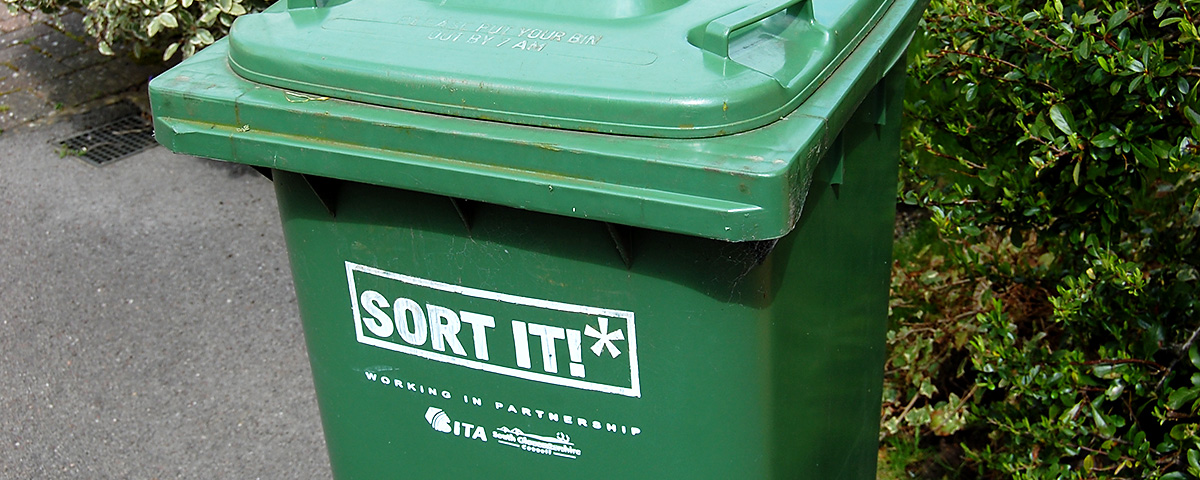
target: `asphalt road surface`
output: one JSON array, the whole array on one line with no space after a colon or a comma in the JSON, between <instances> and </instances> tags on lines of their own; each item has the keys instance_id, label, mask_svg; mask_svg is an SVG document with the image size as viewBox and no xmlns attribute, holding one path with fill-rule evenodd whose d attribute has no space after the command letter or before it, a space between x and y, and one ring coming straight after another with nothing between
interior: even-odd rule
<instances>
[{"instance_id":1,"label":"asphalt road surface","mask_svg":"<svg viewBox=\"0 0 1200 480\"><path fill-rule=\"evenodd\" d=\"M72 135L74 126L65 121L54 125L11 129L0 136L0 479L169 479L297 479L331 477L271 182L242 167L173 154L159 147L103 167L94 167L70 156L60 156L53 141Z\"/></svg>"}]
</instances>

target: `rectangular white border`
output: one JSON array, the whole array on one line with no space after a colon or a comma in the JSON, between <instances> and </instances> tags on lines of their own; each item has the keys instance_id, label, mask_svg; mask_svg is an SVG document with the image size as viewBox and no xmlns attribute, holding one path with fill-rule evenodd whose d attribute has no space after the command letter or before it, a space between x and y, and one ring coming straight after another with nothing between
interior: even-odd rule
<instances>
[{"instance_id":1,"label":"rectangular white border","mask_svg":"<svg viewBox=\"0 0 1200 480\"><path fill-rule=\"evenodd\" d=\"M386 271L346 261L345 264L357 339L360 343L436 361L533 381L575 388L640 398L640 386L637 357L635 324L633 312L570 304L493 292L434 281ZM471 297L531 307L588 315L624 318L626 322L628 333L627 341L630 370L631 387L623 387L554 376L545 374L490 364L420 349L365 336L358 301L359 296L353 275L355 271L408 284Z\"/></svg>"}]
</instances>

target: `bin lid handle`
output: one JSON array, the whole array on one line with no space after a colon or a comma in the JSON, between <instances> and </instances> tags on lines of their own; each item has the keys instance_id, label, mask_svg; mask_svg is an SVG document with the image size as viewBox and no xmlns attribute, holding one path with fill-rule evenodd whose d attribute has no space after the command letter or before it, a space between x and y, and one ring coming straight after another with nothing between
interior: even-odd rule
<instances>
[{"instance_id":1,"label":"bin lid handle","mask_svg":"<svg viewBox=\"0 0 1200 480\"><path fill-rule=\"evenodd\" d=\"M350 0L286 0L286 5L288 10L319 8L325 8L335 6L339 4L345 3Z\"/></svg>"},{"instance_id":2,"label":"bin lid handle","mask_svg":"<svg viewBox=\"0 0 1200 480\"><path fill-rule=\"evenodd\" d=\"M704 30L698 46L704 50L725 58L729 58L729 45L731 35L736 31L761 21L784 10L804 2L802 11L797 16L810 21L813 17L811 0L765 0L760 2L747 6L711 21Z\"/></svg>"}]
</instances>

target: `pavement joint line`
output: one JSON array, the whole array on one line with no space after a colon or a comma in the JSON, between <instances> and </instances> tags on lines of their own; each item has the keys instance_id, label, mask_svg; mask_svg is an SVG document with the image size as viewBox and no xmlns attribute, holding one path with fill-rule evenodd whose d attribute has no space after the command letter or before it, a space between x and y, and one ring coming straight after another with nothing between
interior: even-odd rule
<instances>
[{"instance_id":1,"label":"pavement joint line","mask_svg":"<svg viewBox=\"0 0 1200 480\"><path fill-rule=\"evenodd\" d=\"M86 38L75 34L71 32L59 25L55 24L51 24L47 26L49 26L65 36L80 43L87 44L89 43Z\"/></svg>"},{"instance_id":2,"label":"pavement joint line","mask_svg":"<svg viewBox=\"0 0 1200 480\"><path fill-rule=\"evenodd\" d=\"M32 50L48 58L54 59L54 57L43 49L32 43L32 39L28 42L22 42Z\"/></svg>"}]
</instances>

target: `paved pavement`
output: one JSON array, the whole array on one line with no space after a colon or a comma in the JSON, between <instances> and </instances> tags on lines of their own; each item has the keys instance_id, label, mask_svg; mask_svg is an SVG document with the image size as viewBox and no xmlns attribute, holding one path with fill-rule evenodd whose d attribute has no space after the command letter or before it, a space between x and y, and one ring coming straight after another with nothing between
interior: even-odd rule
<instances>
[{"instance_id":1,"label":"paved pavement","mask_svg":"<svg viewBox=\"0 0 1200 480\"><path fill-rule=\"evenodd\" d=\"M155 69L96 54L80 35L78 25L54 28L37 17L12 17L0 10L0 173L0 479L169 479L291 479L330 478L330 473L271 183L251 171L227 164L172 154L160 147L100 168L57 153L56 142L82 130L79 113L125 98L140 103L146 77Z\"/></svg>"},{"instance_id":2,"label":"paved pavement","mask_svg":"<svg viewBox=\"0 0 1200 480\"><path fill-rule=\"evenodd\" d=\"M61 16L59 22L46 15L12 15L0 6L0 131L37 120L67 116L121 94L132 97L133 91L164 68L161 62L139 64L123 57L109 57L100 54L84 31L81 14L73 12Z\"/></svg>"}]
</instances>

